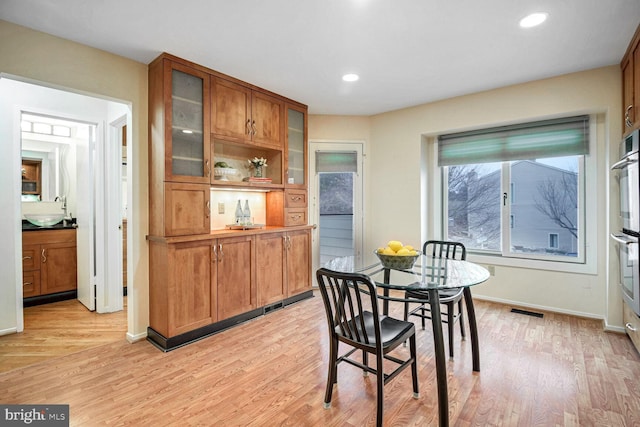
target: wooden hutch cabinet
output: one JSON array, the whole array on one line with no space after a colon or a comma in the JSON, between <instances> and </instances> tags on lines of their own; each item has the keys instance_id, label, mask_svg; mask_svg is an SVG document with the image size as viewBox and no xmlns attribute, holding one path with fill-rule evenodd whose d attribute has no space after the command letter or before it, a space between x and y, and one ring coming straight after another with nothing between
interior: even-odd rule
<instances>
[{"instance_id":1,"label":"wooden hutch cabinet","mask_svg":"<svg viewBox=\"0 0 640 427\"><path fill-rule=\"evenodd\" d=\"M149 183L150 311L149 340L163 350L169 350L281 307L312 296L311 259L311 227L307 223L307 108L302 104L201 66L163 53L149 65ZM223 228L212 229L212 193L235 191L257 191L265 195L265 225L248 229ZM227 180L215 175L216 164L229 163L239 170L247 167L247 160L256 157L268 158L265 180L245 179Z\"/></svg>"}]
</instances>

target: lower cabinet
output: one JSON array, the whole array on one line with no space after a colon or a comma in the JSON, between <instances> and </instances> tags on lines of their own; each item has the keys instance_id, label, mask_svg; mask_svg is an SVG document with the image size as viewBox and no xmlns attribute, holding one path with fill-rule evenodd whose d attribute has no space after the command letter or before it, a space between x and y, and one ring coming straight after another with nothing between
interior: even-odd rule
<instances>
[{"instance_id":1,"label":"lower cabinet","mask_svg":"<svg viewBox=\"0 0 640 427\"><path fill-rule=\"evenodd\" d=\"M23 232L23 294L24 298L77 290L77 264L76 229L60 229L58 230L37 230Z\"/></svg>"},{"instance_id":2,"label":"lower cabinet","mask_svg":"<svg viewBox=\"0 0 640 427\"><path fill-rule=\"evenodd\" d=\"M311 296L310 248L311 234L310 229L252 233L241 232L237 235L206 239L181 241L173 239L150 239L150 326L148 330L148 339L164 350L169 350L263 314L270 310Z\"/></svg>"},{"instance_id":3,"label":"lower cabinet","mask_svg":"<svg viewBox=\"0 0 640 427\"><path fill-rule=\"evenodd\" d=\"M215 272L212 287L217 292L218 320L223 320L252 310L257 308L257 301L255 271L255 236L242 236L217 239L214 252L215 262Z\"/></svg>"},{"instance_id":4,"label":"lower cabinet","mask_svg":"<svg viewBox=\"0 0 640 427\"><path fill-rule=\"evenodd\" d=\"M269 305L286 299L286 269L284 260L285 256L286 236L282 233L277 233L261 234L256 236L256 277L258 292L258 301L261 306Z\"/></svg>"},{"instance_id":5,"label":"lower cabinet","mask_svg":"<svg viewBox=\"0 0 640 427\"><path fill-rule=\"evenodd\" d=\"M201 241L174 243L150 242L150 255L151 259L150 272L150 327L167 338L172 337L211 324L217 320L216 311L216 293L211 291L213 272L212 266L214 261L212 240Z\"/></svg>"},{"instance_id":6,"label":"lower cabinet","mask_svg":"<svg viewBox=\"0 0 640 427\"><path fill-rule=\"evenodd\" d=\"M293 231L284 233L286 240L286 273L287 297L291 297L311 290L312 285L311 278L311 230L301 230L299 231Z\"/></svg>"},{"instance_id":7,"label":"lower cabinet","mask_svg":"<svg viewBox=\"0 0 640 427\"><path fill-rule=\"evenodd\" d=\"M258 301L261 306L272 304L311 290L311 261L310 257L311 241L310 230L299 230L301 231L282 232L258 235L256 245Z\"/></svg>"},{"instance_id":8,"label":"lower cabinet","mask_svg":"<svg viewBox=\"0 0 640 427\"><path fill-rule=\"evenodd\" d=\"M623 302L623 321L625 325L626 332L632 341L637 350L640 352L640 317L636 315L629 305L625 302Z\"/></svg>"}]
</instances>

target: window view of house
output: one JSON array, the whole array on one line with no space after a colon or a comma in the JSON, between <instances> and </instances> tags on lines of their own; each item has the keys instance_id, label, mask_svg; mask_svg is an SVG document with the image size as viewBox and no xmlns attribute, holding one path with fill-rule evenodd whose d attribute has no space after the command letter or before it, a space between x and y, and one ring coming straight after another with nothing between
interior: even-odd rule
<instances>
[{"instance_id":1,"label":"window view of house","mask_svg":"<svg viewBox=\"0 0 640 427\"><path fill-rule=\"evenodd\" d=\"M453 166L448 168L447 193L448 238L461 241L469 248L496 252L551 255L576 258L578 250L578 214L579 210L578 195L578 166L581 156L538 160L523 160L510 162ZM509 221L503 226L502 209L509 209ZM508 189L502 190L503 174L509 177ZM504 236L509 243L509 248L501 248Z\"/></svg>"}]
</instances>

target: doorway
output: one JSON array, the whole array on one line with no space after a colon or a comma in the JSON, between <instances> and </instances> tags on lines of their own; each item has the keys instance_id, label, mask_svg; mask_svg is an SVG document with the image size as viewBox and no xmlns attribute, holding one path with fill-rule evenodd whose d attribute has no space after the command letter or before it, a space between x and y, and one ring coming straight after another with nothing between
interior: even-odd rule
<instances>
[{"instance_id":1,"label":"doorway","mask_svg":"<svg viewBox=\"0 0 640 427\"><path fill-rule=\"evenodd\" d=\"M316 226L313 236L312 245L313 261L312 259L313 272L330 259L338 256L361 255L363 244L364 217L363 212L363 142L311 142L309 151L310 195L310 217Z\"/></svg>"},{"instance_id":2,"label":"doorway","mask_svg":"<svg viewBox=\"0 0 640 427\"><path fill-rule=\"evenodd\" d=\"M23 112L35 113L43 117L60 118L68 121L93 124L93 135L88 138L94 143L93 149L87 149L85 160L81 163L79 159L76 165L86 167L93 162L93 166L82 172L81 176L92 178L78 180L88 184L87 191L96 196L91 205L93 210L86 215L86 220L90 225L88 236L93 239L95 251L88 256L94 261L93 266L86 268L94 279L87 288L91 295L89 299L95 302L94 309L99 313L123 310L123 258L122 213L124 209L121 205L122 176L130 174L128 170L123 174L121 137L113 137L114 132L131 134L131 107L123 103L112 101L3 78L3 93L15 112L16 142L20 156L20 120ZM19 333L24 328L21 298L16 301ZM77 203L72 216L78 216L83 209ZM20 235L19 228L15 234ZM17 292L22 295L20 288Z\"/></svg>"}]
</instances>

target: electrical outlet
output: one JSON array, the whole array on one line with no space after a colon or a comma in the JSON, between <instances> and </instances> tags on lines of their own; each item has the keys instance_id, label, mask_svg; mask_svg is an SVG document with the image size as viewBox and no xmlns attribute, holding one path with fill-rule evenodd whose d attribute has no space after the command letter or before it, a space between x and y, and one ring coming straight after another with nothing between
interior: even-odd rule
<instances>
[{"instance_id":1,"label":"electrical outlet","mask_svg":"<svg viewBox=\"0 0 640 427\"><path fill-rule=\"evenodd\" d=\"M221 202L219 202L218 205L218 214L224 214L225 212L225 204Z\"/></svg>"},{"instance_id":2,"label":"electrical outlet","mask_svg":"<svg viewBox=\"0 0 640 427\"><path fill-rule=\"evenodd\" d=\"M491 265L490 264L487 268L490 274L490 276L495 276L495 266Z\"/></svg>"}]
</instances>

